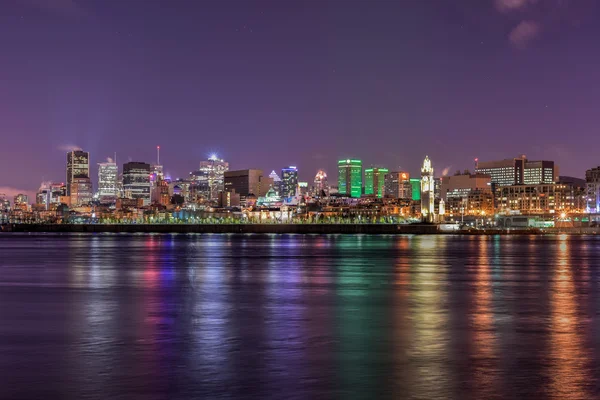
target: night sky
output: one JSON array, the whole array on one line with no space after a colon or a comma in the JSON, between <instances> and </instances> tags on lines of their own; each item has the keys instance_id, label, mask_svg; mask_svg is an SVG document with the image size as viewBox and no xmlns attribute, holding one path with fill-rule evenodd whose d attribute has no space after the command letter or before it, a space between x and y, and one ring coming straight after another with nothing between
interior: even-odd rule
<instances>
[{"instance_id":1,"label":"night sky","mask_svg":"<svg viewBox=\"0 0 600 400\"><path fill-rule=\"evenodd\" d=\"M332 180L337 179L336 159L360 157L365 164L417 172L424 155L429 154L437 173L473 167L473 159L492 160L525 154L531 159L554 159L563 175L583 176L586 169L600 164L600 6L596 0L523 0L285 1L3 0L0 14L0 193L37 189L43 180L64 181L66 149L75 145L91 152L93 179L97 174L96 163L117 152L119 165L129 160L154 162L156 145L161 145L161 160L171 177L185 177L214 151L227 160L233 169L259 168L269 172L291 164L299 167L301 180L312 180L318 168L325 168Z\"/></svg>"}]
</instances>

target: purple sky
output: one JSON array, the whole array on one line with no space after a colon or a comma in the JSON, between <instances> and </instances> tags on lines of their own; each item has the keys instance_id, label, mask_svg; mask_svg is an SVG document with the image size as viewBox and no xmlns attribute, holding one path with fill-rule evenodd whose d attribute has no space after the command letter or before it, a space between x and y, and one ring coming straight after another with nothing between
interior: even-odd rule
<instances>
[{"instance_id":1,"label":"purple sky","mask_svg":"<svg viewBox=\"0 0 600 400\"><path fill-rule=\"evenodd\" d=\"M127 160L154 161L156 144L161 146L161 160L172 177L184 177L214 150L235 168L260 168L268 172L291 164L299 166L301 180L312 180L318 168L324 168L335 181L337 158L360 157L365 164L416 171L427 153L438 171L471 168L474 156L486 161L526 154L531 159L554 159L560 166L561 174L582 176L587 168L600 164L600 49L600 7L595 0L354 1L350 0L269 1L39 0L3 0L0 15L0 190L36 190L42 180L64 181L65 147L79 146L91 153L94 178L97 173L96 164L117 151L120 165Z\"/></svg>"}]
</instances>

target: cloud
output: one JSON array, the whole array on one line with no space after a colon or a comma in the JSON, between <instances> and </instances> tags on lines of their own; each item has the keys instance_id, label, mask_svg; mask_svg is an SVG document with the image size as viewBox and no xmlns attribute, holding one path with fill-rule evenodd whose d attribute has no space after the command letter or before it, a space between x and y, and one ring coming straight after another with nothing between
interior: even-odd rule
<instances>
[{"instance_id":1,"label":"cloud","mask_svg":"<svg viewBox=\"0 0 600 400\"><path fill-rule=\"evenodd\" d=\"M15 196L18 194L27 194L29 203L35 203L35 191L19 188L3 186L0 186L0 198L6 197L6 199L10 201L11 204L13 204L14 195Z\"/></svg>"},{"instance_id":2,"label":"cloud","mask_svg":"<svg viewBox=\"0 0 600 400\"><path fill-rule=\"evenodd\" d=\"M448 166L442 170L442 176L447 176L452 166Z\"/></svg>"},{"instance_id":3,"label":"cloud","mask_svg":"<svg viewBox=\"0 0 600 400\"><path fill-rule=\"evenodd\" d=\"M508 37L510 42L518 49L524 49L529 45L531 41L535 40L539 35L541 31L541 27L538 23L529 20L525 20L520 23L510 32Z\"/></svg>"},{"instance_id":4,"label":"cloud","mask_svg":"<svg viewBox=\"0 0 600 400\"><path fill-rule=\"evenodd\" d=\"M536 3L538 0L495 0L495 5L497 10L501 12L505 13L513 11L521 10L530 4Z\"/></svg>"},{"instance_id":5,"label":"cloud","mask_svg":"<svg viewBox=\"0 0 600 400\"><path fill-rule=\"evenodd\" d=\"M114 161L111 157L107 157L106 160L106 162L110 163L114 163Z\"/></svg>"},{"instance_id":6,"label":"cloud","mask_svg":"<svg viewBox=\"0 0 600 400\"><path fill-rule=\"evenodd\" d=\"M61 151L67 152L79 150L81 150L83 149L79 146L72 144L64 144L57 147L57 149Z\"/></svg>"},{"instance_id":7,"label":"cloud","mask_svg":"<svg viewBox=\"0 0 600 400\"><path fill-rule=\"evenodd\" d=\"M88 15L87 10L80 5L76 0L18 0L23 4L29 7L38 9L69 17L80 17Z\"/></svg>"}]
</instances>

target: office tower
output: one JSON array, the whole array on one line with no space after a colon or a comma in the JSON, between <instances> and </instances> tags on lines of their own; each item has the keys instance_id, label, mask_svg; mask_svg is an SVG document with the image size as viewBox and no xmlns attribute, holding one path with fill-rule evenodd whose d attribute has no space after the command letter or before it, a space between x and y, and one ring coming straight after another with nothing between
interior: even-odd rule
<instances>
[{"instance_id":1,"label":"office tower","mask_svg":"<svg viewBox=\"0 0 600 400\"><path fill-rule=\"evenodd\" d=\"M417 178L410 178L409 180L411 185L412 195L412 200L415 201L420 201L421 199L421 180Z\"/></svg>"},{"instance_id":2,"label":"office tower","mask_svg":"<svg viewBox=\"0 0 600 400\"><path fill-rule=\"evenodd\" d=\"M491 215L494 211L494 200L491 183L491 176L484 174L470 174L468 170L463 173L458 173L452 176L446 176L441 178L441 186L440 195L441 199L445 201L446 214L455 215Z\"/></svg>"},{"instance_id":3,"label":"office tower","mask_svg":"<svg viewBox=\"0 0 600 400\"><path fill-rule=\"evenodd\" d=\"M441 178L441 198L445 200L452 197L466 197L470 192L478 190L491 190L491 176L486 174L471 174L466 171L466 173L458 174L458 173L452 176L445 176Z\"/></svg>"},{"instance_id":4,"label":"office tower","mask_svg":"<svg viewBox=\"0 0 600 400\"><path fill-rule=\"evenodd\" d=\"M421 213L425 221L430 222L434 222L435 190L434 171L430 159L426 156L421 169Z\"/></svg>"},{"instance_id":5,"label":"office tower","mask_svg":"<svg viewBox=\"0 0 600 400\"><path fill-rule=\"evenodd\" d=\"M118 165L114 162L98 163L98 199L101 204L115 204L118 197Z\"/></svg>"},{"instance_id":6,"label":"office tower","mask_svg":"<svg viewBox=\"0 0 600 400\"><path fill-rule=\"evenodd\" d=\"M558 166L555 165L554 161L530 161L526 160L525 162L523 174L523 183L531 185L546 184L554 183L558 181Z\"/></svg>"},{"instance_id":7,"label":"office tower","mask_svg":"<svg viewBox=\"0 0 600 400\"><path fill-rule=\"evenodd\" d=\"M66 193L66 185L62 183L42 182L36 194L36 204L43 205L46 210L48 210L52 204L56 205L64 203L72 204L70 199L67 200ZM75 178L72 183L73 190L79 197L81 191L82 193L81 204L76 202L80 200L77 196L74 206L91 203L91 197L86 196L85 191L90 187L89 178ZM87 184L88 185L80 188L81 181L87 179Z\"/></svg>"},{"instance_id":8,"label":"office tower","mask_svg":"<svg viewBox=\"0 0 600 400\"><path fill-rule=\"evenodd\" d=\"M269 176L273 181L273 189L274 189L277 196L281 196L282 192L282 182L281 178L277 175L275 171L273 170L269 175Z\"/></svg>"},{"instance_id":9,"label":"office tower","mask_svg":"<svg viewBox=\"0 0 600 400\"><path fill-rule=\"evenodd\" d=\"M123 165L123 189L126 198L137 199L142 199L144 205L150 204L151 198L151 190L150 178L151 168L149 164L141 162L129 162Z\"/></svg>"},{"instance_id":10,"label":"office tower","mask_svg":"<svg viewBox=\"0 0 600 400\"><path fill-rule=\"evenodd\" d=\"M600 213L600 166L590 169L586 171L586 196L587 200L586 211L589 213Z\"/></svg>"},{"instance_id":11,"label":"office tower","mask_svg":"<svg viewBox=\"0 0 600 400\"><path fill-rule=\"evenodd\" d=\"M72 207L76 207L88 205L92 202L93 198L92 184L89 177L77 177L72 179L71 185L70 204Z\"/></svg>"},{"instance_id":12,"label":"office tower","mask_svg":"<svg viewBox=\"0 0 600 400\"><path fill-rule=\"evenodd\" d=\"M249 169L245 170L228 171L224 173L224 190L230 192L234 191L240 195L241 203L246 204L246 199L250 194L257 198L261 196L265 196L270 187L272 186L273 182L272 178L263 176L263 171L256 169Z\"/></svg>"},{"instance_id":13,"label":"office tower","mask_svg":"<svg viewBox=\"0 0 600 400\"><path fill-rule=\"evenodd\" d=\"M67 196L71 196L71 187L72 183L75 178L90 178L89 169L89 152L85 152L80 150L74 150L67 153L67 161L66 182Z\"/></svg>"},{"instance_id":14,"label":"office tower","mask_svg":"<svg viewBox=\"0 0 600 400\"><path fill-rule=\"evenodd\" d=\"M319 170L316 175L314 181L314 195L320 197L329 195L329 190L326 171Z\"/></svg>"},{"instance_id":15,"label":"office tower","mask_svg":"<svg viewBox=\"0 0 600 400\"><path fill-rule=\"evenodd\" d=\"M293 197L297 194L298 180L298 169L294 166L290 166L282 169L281 174L281 190L282 188L281 197L286 198Z\"/></svg>"},{"instance_id":16,"label":"office tower","mask_svg":"<svg viewBox=\"0 0 600 400\"><path fill-rule=\"evenodd\" d=\"M347 196L355 198L360 198L362 194L362 161L354 159L338 160L338 190L340 194L344 194Z\"/></svg>"},{"instance_id":17,"label":"office tower","mask_svg":"<svg viewBox=\"0 0 600 400\"><path fill-rule=\"evenodd\" d=\"M408 172L398 171L400 172L390 172L385 175L384 180L384 195L389 197L408 200L412 199L412 185L410 181L410 176ZM420 182L417 178L416 182L420 184ZM420 186L419 189L420 193Z\"/></svg>"},{"instance_id":18,"label":"office tower","mask_svg":"<svg viewBox=\"0 0 600 400\"><path fill-rule=\"evenodd\" d=\"M151 165L151 173L152 177L151 178L152 182L155 182L159 180L164 179L164 170L163 166L160 162L160 146L157 146L157 157L156 164Z\"/></svg>"},{"instance_id":19,"label":"office tower","mask_svg":"<svg viewBox=\"0 0 600 400\"><path fill-rule=\"evenodd\" d=\"M389 170L384 168L370 168L365 170L365 195L375 195L379 198L383 197L385 189L385 175L389 173Z\"/></svg>"},{"instance_id":20,"label":"office tower","mask_svg":"<svg viewBox=\"0 0 600 400\"><path fill-rule=\"evenodd\" d=\"M563 212L568 212L575 209L575 188L569 185L557 184L538 184L534 185L520 185L504 186L499 188L498 207L500 213L511 214L517 212L524 215L531 214L550 214L559 215Z\"/></svg>"},{"instance_id":21,"label":"office tower","mask_svg":"<svg viewBox=\"0 0 600 400\"><path fill-rule=\"evenodd\" d=\"M13 204L16 206L17 205L28 204L29 200L27 195L21 193L14 196L14 200Z\"/></svg>"},{"instance_id":22,"label":"office tower","mask_svg":"<svg viewBox=\"0 0 600 400\"><path fill-rule=\"evenodd\" d=\"M224 175L229 169L229 163L219 158L215 155L211 155L208 160L200 161L199 170L192 173L192 179L196 184L197 192L199 196L209 200L215 201L219 200L218 195L219 192L224 190Z\"/></svg>"}]
</instances>

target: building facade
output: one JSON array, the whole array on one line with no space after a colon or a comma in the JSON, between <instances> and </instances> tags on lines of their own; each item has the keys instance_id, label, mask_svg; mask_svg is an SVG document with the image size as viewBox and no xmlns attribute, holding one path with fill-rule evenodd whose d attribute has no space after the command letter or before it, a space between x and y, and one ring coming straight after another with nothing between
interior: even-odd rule
<instances>
[{"instance_id":1,"label":"building facade","mask_svg":"<svg viewBox=\"0 0 600 400\"><path fill-rule=\"evenodd\" d=\"M600 166L590 169L586 171L586 212L591 213L600 213Z\"/></svg>"},{"instance_id":2,"label":"building facade","mask_svg":"<svg viewBox=\"0 0 600 400\"><path fill-rule=\"evenodd\" d=\"M320 169L315 176L314 180L313 189L313 195L317 197L325 197L329 195L329 189L326 172Z\"/></svg>"},{"instance_id":3,"label":"building facade","mask_svg":"<svg viewBox=\"0 0 600 400\"><path fill-rule=\"evenodd\" d=\"M88 205L92 202L93 198L92 182L89 177L87 178L83 178L74 178L71 183L71 187L70 202L71 207L78 207Z\"/></svg>"},{"instance_id":4,"label":"building facade","mask_svg":"<svg viewBox=\"0 0 600 400\"><path fill-rule=\"evenodd\" d=\"M141 199L144 206L151 204L151 184L150 180L151 168L150 164L142 162L129 162L123 165L123 183L124 197L131 199Z\"/></svg>"},{"instance_id":5,"label":"building facade","mask_svg":"<svg viewBox=\"0 0 600 400\"><path fill-rule=\"evenodd\" d=\"M267 192L271 187L273 183L272 179L263 175L263 171L256 169L248 169L246 170L227 171L224 175L224 191L229 192L235 191L240 197L240 202L245 206L248 196L252 195L257 198L261 196L265 196Z\"/></svg>"},{"instance_id":6,"label":"building facade","mask_svg":"<svg viewBox=\"0 0 600 400\"><path fill-rule=\"evenodd\" d=\"M355 159L346 159L338 161L338 193L355 198L360 198L362 194L362 161Z\"/></svg>"},{"instance_id":7,"label":"building facade","mask_svg":"<svg viewBox=\"0 0 600 400\"><path fill-rule=\"evenodd\" d=\"M97 192L98 196L98 201L102 204L115 204L119 194L118 191L118 167L116 163L112 162L98 163L98 188Z\"/></svg>"},{"instance_id":8,"label":"building facade","mask_svg":"<svg viewBox=\"0 0 600 400\"><path fill-rule=\"evenodd\" d=\"M280 196L286 198L293 197L297 194L298 182L298 171L296 166L291 166L282 169L281 174L281 191Z\"/></svg>"},{"instance_id":9,"label":"building facade","mask_svg":"<svg viewBox=\"0 0 600 400\"><path fill-rule=\"evenodd\" d=\"M558 181L558 168L553 161L544 160L538 161L533 161L527 160L526 156L523 155L513 159L507 159L498 161L484 162L477 162L476 173L490 175L491 177L491 182L498 186L507 186L523 184L533 185L554 183Z\"/></svg>"},{"instance_id":10,"label":"building facade","mask_svg":"<svg viewBox=\"0 0 600 400\"><path fill-rule=\"evenodd\" d=\"M225 174L229 169L229 163L213 155L208 160L200 161L199 170L193 173L193 178L197 183L198 194L204 198L213 201L219 201L218 193L224 190L224 178Z\"/></svg>"},{"instance_id":11,"label":"building facade","mask_svg":"<svg viewBox=\"0 0 600 400\"><path fill-rule=\"evenodd\" d=\"M75 150L67 153L66 183L66 187L67 195L70 196L71 194L71 189L74 178L90 178L89 165L89 153L81 150Z\"/></svg>"},{"instance_id":12,"label":"building facade","mask_svg":"<svg viewBox=\"0 0 600 400\"><path fill-rule=\"evenodd\" d=\"M572 186L561 184L541 184L539 185L517 185L501 187L498 202L498 212L505 214L552 214L566 212L576 211L576 205L574 189Z\"/></svg>"},{"instance_id":13,"label":"building facade","mask_svg":"<svg viewBox=\"0 0 600 400\"><path fill-rule=\"evenodd\" d=\"M374 195L379 198L383 197L385 190L385 177L389 172L389 170L384 168L370 168L365 170L365 195Z\"/></svg>"},{"instance_id":14,"label":"building facade","mask_svg":"<svg viewBox=\"0 0 600 400\"><path fill-rule=\"evenodd\" d=\"M397 172L390 172L385 175L384 180L384 196L393 198L409 200L412 199L412 192L413 186L410 180L410 176L408 172L399 171Z\"/></svg>"}]
</instances>

